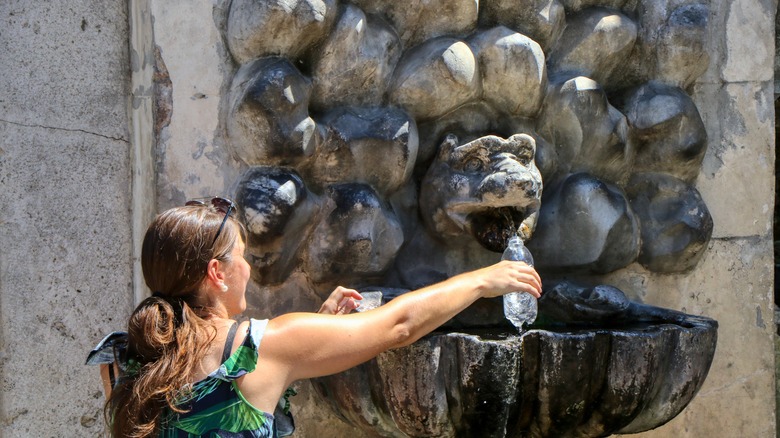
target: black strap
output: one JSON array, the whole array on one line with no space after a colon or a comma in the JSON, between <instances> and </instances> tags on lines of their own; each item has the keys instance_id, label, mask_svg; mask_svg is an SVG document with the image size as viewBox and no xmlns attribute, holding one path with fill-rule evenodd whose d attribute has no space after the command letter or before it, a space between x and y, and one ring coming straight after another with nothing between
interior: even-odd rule
<instances>
[{"instance_id":1,"label":"black strap","mask_svg":"<svg viewBox=\"0 0 780 438\"><path fill-rule=\"evenodd\" d=\"M116 378L114 368L115 364L113 363L109 363L108 365L107 363L108 368L108 372L110 381L111 388L114 388L116 385Z\"/></svg>"},{"instance_id":2,"label":"black strap","mask_svg":"<svg viewBox=\"0 0 780 438\"><path fill-rule=\"evenodd\" d=\"M229 330L225 344L222 357L222 364L230 357L233 343L237 329L239 323L235 322L234 323Z\"/></svg>"}]
</instances>

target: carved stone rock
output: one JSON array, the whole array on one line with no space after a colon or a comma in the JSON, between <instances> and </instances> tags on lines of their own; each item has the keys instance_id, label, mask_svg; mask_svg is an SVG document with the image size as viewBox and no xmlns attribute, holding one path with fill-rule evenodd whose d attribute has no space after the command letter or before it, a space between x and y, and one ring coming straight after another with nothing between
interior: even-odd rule
<instances>
[{"instance_id":1,"label":"carved stone rock","mask_svg":"<svg viewBox=\"0 0 780 438\"><path fill-rule=\"evenodd\" d=\"M477 25L479 2L474 0L417 0L397 1L375 0L352 0L352 2L368 13L380 15L395 27L402 43L405 48L409 48L436 37L444 35L465 35L471 32Z\"/></svg>"},{"instance_id":2,"label":"carved stone rock","mask_svg":"<svg viewBox=\"0 0 780 438\"><path fill-rule=\"evenodd\" d=\"M639 252L640 238L639 224L623 192L616 186L603 182L588 174L580 173L569 176L556 188L546 194L539 215L538 225L534 236L527 245L533 254L537 268L544 272L582 272L607 273L626 266L636 260Z\"/></svg>"},{"instance_id":3,"label":"carved stone rock","mask_svg":"<svg viewBox=\"0 0 780 438\"><path fill-rule=\"evenodd\" d=\"M615 68L625 61L626 56L631 52L637 37L637 26L633 21L623 14L610 9L598 8L587 8L567 18L567 25L557 45L549 56L550 71L561 74L566 73L567 77L580 76L587 76L601 83L608 83L611 74Z\"/></svg>"},{"instance_id":4,"label":"carved stone rock","mask_svg":"<svg viewBox=\"0 0 780 438\"><path fill-rule=\"evenodd\" d=\"M551 86L539 120L539 134L548 140L555 150L544 153L555 156L555 171L546 173L545 179L549 187L569 173L587 172L607 181L618 183L623 183L628 179L635 153L631 142L626 118L608 102L606 93L600 85L591 79L583 77L577 77Z\"/></svg>"},{"instance_id":5,"label":"carved stone rock","mask_svg":"<svg viewBox=\"0 0 780 438\"><path fill-rule=\"evenodd\" d=\"M415 164L419 139L415 122L404 111L393 108L354 108L344 107L332 111L323 116L320 126L327 126L326 136L312 158L301 170L311 182L312 186L320 188L334 183L359 182L368 184L387 197L408 181Z\"/></svg>"},{"instance_id":6,"label":"carved stone rock","mask_svg":"<svg viewBox=\"0 0 780 438\"><path fill-rule=\"evenodd\" d=\"M357 7L350 5L345 5L338 21L324 43L314 56L312 71L313 86L312 106L320 109L351 105L355 106L376 105L381 104L391 75L401 55L400 41L394 31L383 21L367 15Z\"/></svg>"},{"instance_id":7,"label":"carved stone rock","mask_svg":"<svg viewBox=\"0 0 780 438\"><path fill-rule=\"evenodd\" d=\"M239 216L247 231L246 257L252 268L252 274L260 284L273 284L285 281L299 263L297 259L298 250L306 240L303 236L307 236L310 228L310 219L318 213L319 206L305 186L299 175L293 171L277 167L252 167L242 177L236 197L236 202L240 205ZM291 239L292 234L300 237L296 239Z\"/></svg>"},{"instance_id":8,"label":"carved stone rock","mask_svg":"<svg viewBox=\"0 0 780 438\"><path fill-rule=\"evenodd\" d=\"M623 111L632 129L632 133L636 143L636 157L633 168L637 172L659 172L668 173L689 183L695 179L699 172L707 144L707 134L701 117L692 99L679 88L652 82L640 86L627 96Z\"/></svg>"},{"instance_id":9,"label":"carved stone rock","mask_svg":"<svg viewBox=\"0 0 780 438\"><path fill-rule=\"evenodd\" d=\"M544 53L539 45L529 38L505 27L502 26L476 33L468 42L479 62L479 69L482 79L482 97L495 106L514 116L529 117L536 116L540 108L547 83L547 78Z\"/></svg>"},{"instance_id":10,"label":"carved stone rock","mask_svg":"<svg viewBox=\"0 0 780 438\"><path fill-rule=\"evenodd\" d=\"M611 90L618 90L644 83L654 81L677 86L686 89L706 70L709 59L707 43L707 21L710 13L708 4L695 0L688 2L678 2L670 0L643 1L629 0L620 9L628 16L635 17L638 27L634 50L625 57L608 82L602 85ZM594 0L566 0L565 3L592 3ZM610 7L611 1L600 6ZM614 0L615 4L624 0Z\"/></svg>"},{"instance_id":11,"label":"carved stone rock","mask_svg":"<svg viewBox=\"0 0 780 438\"><path fill-rule=\"evenodd\" d=\"M651 173L642 173L633 176L626 189L632 208L640 221L642 241L638 262L651 271L669 273L688 271L696 266L708 245L713 229L713 220L701 196L695 188L676 178L665 174Z\"/></svg>"},{"instance_id":12,"label":"carved stone rock","mask_svg":"<svg viewBox=\"0 0 780 438\"><path fill-rule=\"evenodd\" d=\"M454 38L443 37L430 40L405 54L399 63L392 81L389 92L390 101L405 108L417 121L438 117L469 101L478 95L480 83L478 64L472 51L465 42Z\"/></svg>"},{"instance_id":13,"label":"carved stone rock","mask_svg":"<svg viewBox=\"0 0 780 438\"><path fill-rule=\"evenodd\" d=\"M227 40L231 53L238 63L245 63L260 56L280 55L292 58L298 57L327 35L336 17L337 7L337 0L301 0L292 2L285 0L232 0L227 25Z\"/></svg>"},{"instance_id":14,"label":"carved stone rock","mask_svg":"<svg viewBox=\"0 0 780 438\"><path fill-rule=\"evenodd\" d=\"M236 159L249 165L270 164L289 164L299 162L302 158L313 154L322 136L317 124L309 115L308 110L311 91L311 81L305 77L286 59L274 57L260 59L244 65L235 75L230 93L230 107L227 122L227 130L233 154Z\"/></svg>"},{"instance_id":15,"label":"carved stone rock","mask_svg":"<svg viewBox=\"0 0 780 438\"><path fill-rule=\"evenodd\" d=\"M342 283L363 280L377 276L385 271L392 262L404 239L400 224L391 208L367 185L350 183L335 185L328 188L325 194L326 200L322 208L322 218L314 229L310 240L304 250L303 268L316 283L331 281Z\"/></svg>"},{"instance_id":16,"label":"carved stone rock","mask_svg":"<svg viewBox=\"0 0 780 438\"><path fill-rule=\"evenodd\" d=\"M707 33L707 22L709 14L709 8L702 3L683 5L674 10L659 35L659 43L656 47L657 65L657 80L682 88L686 88L705 72L709 64L709 56L706 45Z\"/></svg>"},{"instance_id":17,"label":"carved stone rock","mask_svg":"<svg viewBox=\"0 0 780 438\"><path fill-rule=\"evenodd\" d=\"M564 28L565 22L564 8L558 0L536 0L522 3L512 0L480 0L479 22L482 27L490 27L498 25L502 25L529 37L535 41L546 51L556 42Z\"/></svg>"}]
</instances>

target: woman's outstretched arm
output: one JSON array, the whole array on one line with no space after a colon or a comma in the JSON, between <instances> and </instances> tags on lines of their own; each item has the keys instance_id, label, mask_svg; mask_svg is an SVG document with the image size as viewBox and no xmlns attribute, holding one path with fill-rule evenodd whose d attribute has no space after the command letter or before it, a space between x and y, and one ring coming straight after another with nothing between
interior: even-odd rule
<instances>
[{"instance_id":1,"label":"woman's outstretched arm","mask_svg":"<svg viewBox=\"0 0 780 438\"><path fill-rule=\"evenodd\" d=\"M264 361L270 361L274 369L284 374L283 379L288 384L299 379L331 374L345 370L368 360L386 350L411 344L447 321L479 299L499 296L512 291L528 292L539 298L541 290L541 281L535 270L521 262L509 262L505 261L482 269L458 275L440 283L405 294L378 308L366 312L346 315L329 315L296 313L285 315L270 321L261 345L260 354Z\"/></svg>"}]
</instances>

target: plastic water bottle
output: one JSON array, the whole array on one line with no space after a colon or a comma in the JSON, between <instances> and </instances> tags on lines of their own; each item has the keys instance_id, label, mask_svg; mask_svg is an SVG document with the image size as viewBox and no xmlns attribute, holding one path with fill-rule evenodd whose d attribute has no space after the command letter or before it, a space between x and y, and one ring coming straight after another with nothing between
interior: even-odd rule
<instances>
[{"instance_id":1,"label":"plastic water bottle","mask_svg":"<svg viewBox=\"0 0 780 438\"><path fill-rule=\"evenodd\" d=\"M509 320L516 328L518 331L522 331L523 325L527 325L531 324L536 320L538 307L536 298L527 292L511 292L503 296L503 306L505 318ZM533 258L530 252L525 246L519 235L516 234L509 239L507 246L502 256L502 260L523 261L532 267L534 263Z\"/></svg>"}]
</instances>

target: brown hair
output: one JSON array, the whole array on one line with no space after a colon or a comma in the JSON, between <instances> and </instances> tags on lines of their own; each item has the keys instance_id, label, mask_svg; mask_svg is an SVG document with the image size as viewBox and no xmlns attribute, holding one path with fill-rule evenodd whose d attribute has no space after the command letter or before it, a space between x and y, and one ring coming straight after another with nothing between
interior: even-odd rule
<instances>
[{"instance_id":1,"label":"brown hair","mask_svg":"<svg viewBox=\"0 0 780 438\"><path fill-rule=\"evenodd\" d=\"M191 389L190 379L216 334L214 327L203 318L211 313L208 306L198 294L210 260L229 261L231 252L239 237L245 238L243 226L230 215L228 222L214 241L225 215L206 206L185 206L168 210L157 216L146 231L142 249L142 268L147 285L155 294L141 302L133 312L128 323L128 343L126 357L127 371L117 384L106 403L105 412L112 435L118 437L148 437L158 432L166 407L172 412L184 412L176 403L177 399Z\"/></svg>"}]
</instances>

